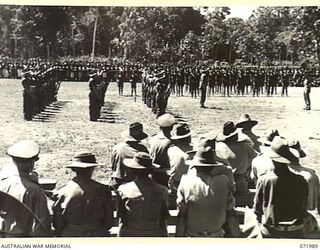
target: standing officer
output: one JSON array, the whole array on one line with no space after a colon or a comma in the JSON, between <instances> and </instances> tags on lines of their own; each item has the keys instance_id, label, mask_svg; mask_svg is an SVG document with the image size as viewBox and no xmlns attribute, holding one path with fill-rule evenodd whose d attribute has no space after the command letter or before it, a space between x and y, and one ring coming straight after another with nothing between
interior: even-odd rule
<instances>
[{"instance_id":1,"label":"standing officer","mask_svg":"<svg viewBox=\"0 0 320 250\"><path fill-rule=\"evenodd\" d=\"M32 95L33 83L31 76L31 72L29 71L23 73L22 84L23 88L23 107L24 119L28 121L32 120L33 112L33 99Z\"/></svg>"},{"instance_id":2,"label":"standing officer","mask_svg":"<svg viewBox=\"0 0 320 250\"><path fill-rule=\"evenodd\" d=\"M206 108L204 104L205 104L206 98L207 87L208 83L208 79L207 70L202 70L199 72L201 72L199 84L200 90L201 90L200 105L201 108Z\"/></svg>"},{"instance_id":3,"label":"standing officer","mask_svg":"<svg viewBox=\"0 0 320 250\"><path fill-rule=\"evenodd\" d=\"M90 121L97 121L97 120L100 116L101 105L101 101L99 97L99 83L100 83L96 72L90 74L89 85L90 92L89 95L89 109Z\"/></svg>"},{"instance_id":4,"label":"standing officer","mask_svg":"<svg viewBox=\"0 0 320 250\"><path fill-rule=\"evenodd\" d=\"M124 72L121 68L117 77L117 81L119 96L122 96L123 94L124 78Z\"/></svg>"},{"instance_id":5,"label":"standing officer","mask_svg":"<svg viewBox=\"0 0 320 250\"><path fill-rule=\"evenodd\" d=\"M311 93L311 82L309 78L305 77L304 81L303 79L304 89L304 93L303 91L305 104L306 105L304 109L305 110L310 110L311 108L310 91Z\"/></svg>"}]
</instances>

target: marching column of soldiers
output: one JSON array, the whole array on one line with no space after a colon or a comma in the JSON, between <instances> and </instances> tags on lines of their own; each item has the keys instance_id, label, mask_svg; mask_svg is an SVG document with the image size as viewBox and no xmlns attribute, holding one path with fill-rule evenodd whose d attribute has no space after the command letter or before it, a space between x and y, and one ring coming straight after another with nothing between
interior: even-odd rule
<instances>
[{"instance_id":1,"label":"marching column of soldiers","mask_svg":"<svg viewBox=\"0 0 320 250\"><path fill-rule=\"evenodd\" d=\"M23 99L23 107L24 119L30 121L35 115L40 113L44 110L46 106L51 104L57 100L57 96L60 86L61 82L58 77L58 73L55 67L52 67L44 71L36 72L36 73L30 70L22 73Z\"/></svg>"}]
</instances>

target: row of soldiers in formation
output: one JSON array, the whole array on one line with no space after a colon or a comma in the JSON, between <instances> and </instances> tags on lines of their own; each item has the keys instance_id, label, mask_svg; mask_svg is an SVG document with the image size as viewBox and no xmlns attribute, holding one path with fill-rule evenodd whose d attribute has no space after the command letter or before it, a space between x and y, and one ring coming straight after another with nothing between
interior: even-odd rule
<instances>
[{"instance_id":1,"label":"row of soldiers in formation","mask_svg":"<svg viewBox=\"0 0 320 250\"><path fill-rule=\"evenodd\" d=\"M30 121L37 114L44 111L45 107L57 101L57 97L58 91L60 87L61 82L58 78L56 69L52 68L46 69L48 70L37 72L29 71L25 71L22 78L23 94L23 109L24 119Z\"/></svg>"},{"instance_id":2,"label":"row of soldiers in formation","mask_svg":"<svg viewBox=\"0 0 320 250\"><path fill-rule=\"evenodd\" d=\"M306 74L308 77L308 84L314 76L310 76L310 73L303 68L293 71L287 68L282 69L262 68L247 69L241 68L215 68L209 67L181 69L177 68L172 69L164 67L147 67L141 72L134 70L130 71L129 76L125 76L126 71L120 69L115 76L119 92L119 96L123 96L123 90L124 84L127 78L131 85L131 96L137 96L137 83L141 81L141 86L142 100L152 111L158 117L166 112L168 101L170 94L176 94L176 96L184 96L184 88L192 98L200 97L200 107L205 108L206 97L211 95L220 94L223 96L229 96L232 94L242 95L251 93L251 95L256 96L265 92L268 97L277 94L277 85L282 84L281 96L288 96L288 87L298 82L305 86ZM108 71L102 70L99 77L97 75L93 80L92 75L89 81L90 95L89 93L90 107L90 120L95 121L99 118L101 108L104 103L104 97L109 83L112 79L108 75ZM306 101L306 107L310 110L310 101ZM308 94L306 99L310 99Z\"/></svg>"},{"instance_id":3,"label":"row of soldiers in formation","mask_svg":"<svg viewBox=\"0 0 320 250\"><path fill-rule=\"evenodd\" d=\"M101 108L104 104L105 93L110 82L114 77L118 86L119 96L123 95L123 89L125 81L129 81L131 85L131 96L137 96L137 83L141 82L142 101L157 115L157 117L165 113L167 106L169 97L171 93L180 96L184 96L184 89L187 90L192 98L200 97L200 106L203 108L207 96L213 95L219 93L224 96L229 96L233 93L240 95L248 94L250 89L252 96L259 96L265 90L268 97L277 94L277 87L280 83L282 86L281 96L288 96L288 86L294 82L303 80L305 75L310 73L301 68L295 71L288 69L277 70L273 69L248 69L240 68L236 69L230 68L191 68L184 70L177 68L172 70L169 68L149 67L140 72L138 69L126 71L122 68L113 71L113 77L104 66L102 69L86 72L89 76L89 112L91 121L95 121L99 120ZM34 115L42 111L46 105L56 101L58 91L63 78L59 66L55 66L50 68L33 73L33 71L25 71L23 74L22 84L24 88L23 96L24 102L24 119L31 120Z\"/></svg>"},{"instance_id":4,"label":"row of soldiers in formation","mask_svg":"<svg viewBox=\"0 0 320 250\"><path fill-rule=\"evenodd\" d=\"M250 179L256 187L253 209L254 216L247 222L253 230L247 235L259 237L276 238L303 238L309 232L317 230L317 224L312 214L320 211L320 188L319 179L314 170L302 166L300 160L307 156L298 141L288 141L280 135L277 130L273 130L264 137L256 136L252 129L258 122L251 119L248 114L242 115L238 123L226 122L221 132L202 135L197 140L193 140L190 126L185 123L177 123L171 114L163 114L156 119L160 132L150 137L143 129L143 124L136 122L131 123L128 130L121 132L122 140L114 146L111 157L112 178L107 186L92 180L94 168L100 165L92 152L77 152L71 161L65 165L75 173L74 178L62 186L52 191L49 196L53 201L51 218L48 207L47 198L38 183L38 175L33 171L35 162L41 157L39 145L33 141L20 141L8 148L7 153L13 160L12 165L2 168L0 175L0 195L1 201L0 228L0 236L7 237L50 236L81 237L103 237L109 235L109 231L114 225L111 189L117 194L117 217L119 221L118 237L164 237L168 235L166 222L169 217L168 201L169 193L176 195L176 204L179 212L176 227L176 237L241 237L241 233L235 212L235 194L247 193Z\"/></svg>"}]
</instances>

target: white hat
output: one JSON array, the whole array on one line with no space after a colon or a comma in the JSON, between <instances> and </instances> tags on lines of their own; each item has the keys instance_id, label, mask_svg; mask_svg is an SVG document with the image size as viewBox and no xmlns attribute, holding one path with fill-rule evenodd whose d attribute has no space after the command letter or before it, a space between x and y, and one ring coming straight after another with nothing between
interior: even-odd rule
<instances>
[{"instance_id":1,"label":"white hat","mask_svg":"<svg viewBox=\"0 0 320 250\"><path fill-rule=\"evenodd\" d=\"M176 120L175 122L175 117L173 115L169 114L164 114L162 115L157 118L157 122L160 127L169 127L175 124Z\"/></svg>"},{"instance_id":2,"label":"white hat","mask_svg":"<svg viewBox=\"0 0 320 250\"><path fill-rule=\"evenodd\" d=\"M35 142L32 140L23 140L16 143L10 147L8 148L7 153L9 156L27 159L30 159L35 157L39 154L40 150L39 145Z\"/></svg>"}]
</instances>

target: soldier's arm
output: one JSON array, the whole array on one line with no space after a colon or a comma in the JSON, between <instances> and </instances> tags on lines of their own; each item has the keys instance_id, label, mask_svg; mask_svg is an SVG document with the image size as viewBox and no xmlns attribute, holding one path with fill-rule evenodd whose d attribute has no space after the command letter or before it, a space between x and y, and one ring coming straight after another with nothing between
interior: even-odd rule
<instances>
[{"instance_id":1,"label":"soldier's arm","mask_svg":"<svg viewBox=\"0 0 320 250\"><path fill-rule=\"evenodd\" d=\"M184 177L182 177L180 184L178 188L177 195L177 206L179 210L178 216L177 218L176 233L176 237L185 237L186 235L187 214L187 206L184 195L183 188L182 188Z\"/></svg>"},{"instance_id":2,"label":"soldier's arm","mask_svg":"<svg viewBox=\"0 0 320 250\"><path fill-rule=\"evenodd\" d=\"M104 196L106 197L102 197L105 201L105 206L104 217L103 224L107 230L110 230L113 225L114 225L113 208L113 204L112 200L111 191L107 188L105 188L104 192Z\"/></svg>"},{"instance_id":3,"label":"soldier's arm","mask_svg":"<svg viewBox=\"0 0 320 250\"><path fill-rule=\"evenodd\" d=\"M258 179L258 180L255 197L254 198L254 204L253 209L255 214L256 214L258 222L262 223L261 222L261 221L263 213L263 208L262 210L263 202L263 183L262 181Z\"/></svg>"}]
</instances>

